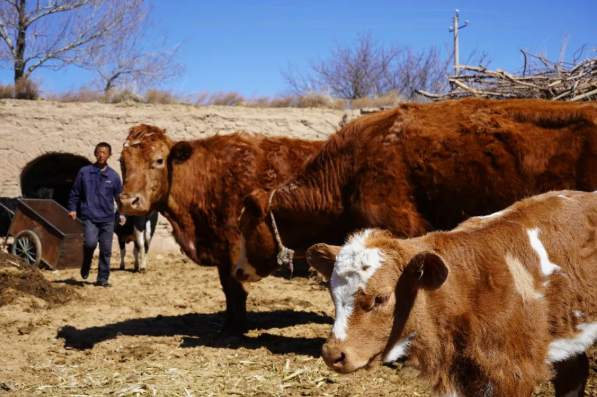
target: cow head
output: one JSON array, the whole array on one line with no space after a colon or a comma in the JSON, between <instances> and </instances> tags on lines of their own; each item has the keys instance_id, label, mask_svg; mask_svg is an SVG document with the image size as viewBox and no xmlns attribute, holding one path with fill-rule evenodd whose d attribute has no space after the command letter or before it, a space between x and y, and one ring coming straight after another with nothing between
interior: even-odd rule
<instances>
[{"instance_id":1,"label":"cow head","mask_svg":"<svg viewBox=\"0 0 597 397\"><path fill-rule=\"evenodd\" d=\"M165 134L164 130L154 126L143 124L130 128L129 134L123 146L120 162L123 180L123 190L118 199L119 210L130 215L139 215L146 216L155 211L158 206L167 200L169 185L168 164L167 159L170 153L173 143Z\"/></svg>"},{"instance_id":2,"label":"cow head","mask_svg":"<svg viewBox=\"0 0 597 397\"><path fill-rule=\"evenodd\" d=\"M312 266L331 281L330 288L336 311L335 321L329 338L323 347L322 355L327 365L335 371L345 373L351 372L380 360L391 362L407 354L409 345L416 334L409 319L418 289L435 290L441 287L448 276L448 269L441 257L430 250L415 246L408 240L396 240L387 232L375 229L370 229L352 235L344 247L334 247L319 243L307 250L307 259Z\"/></svg>"},{"instance_id":3,"label":"cow head","mask_svg":"<svg viewBox=\"0 0 597 397\"><path fill-rule=\"evenodd\" d=\"M277 257L279 250L271 225L271 218L269 200L271 194L260 189L256 189L244 199L244 208L239 221L242 234L242 243L241 252L236 264L235 273L236 278L242 281L259 281L260 279L269 275L279 268Z\"/></svg>"}]
</instances>

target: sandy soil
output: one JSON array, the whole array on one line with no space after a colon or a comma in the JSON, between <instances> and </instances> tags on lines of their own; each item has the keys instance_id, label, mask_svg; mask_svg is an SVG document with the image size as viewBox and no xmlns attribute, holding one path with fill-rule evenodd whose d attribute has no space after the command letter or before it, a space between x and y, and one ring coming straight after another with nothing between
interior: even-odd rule
<instances>
[{"instance_id":1,"label":"sandy soil","mask_svg":"<svg viewBox=\"0 0 597 397\"><path fill-rule=\"evenodd\" d=\"M218 333L223 317L224 300L215 269L199 267L181 255L151 256L147 273L140 274L112 269L112 288L94 287L91 281L81 281L77 270L30 271L7 255L0 255L0 299L0 395L23 396L220 396L226 395L259 396L431 396L424 384L416 376L416 371L401 366L381 367L348 375L338 375L328 370L320 357L320 349L332 325L333 307L326 289L314 275L303 274L290 280L272 276L253 286L249 300L250 319L252 328L245 338L222 340ZM593 351L591 356L592 374L588 395L597 397L596 357ZM544 385L537 396L552 396L548 385ZM96 275L93 269L89 280L94 280ZM117 262L117 255L113 260L113 269ZM33 285L47 285L40 289ZM14 278L28 282L15 282Z\"/></svg>"}]
</instances>

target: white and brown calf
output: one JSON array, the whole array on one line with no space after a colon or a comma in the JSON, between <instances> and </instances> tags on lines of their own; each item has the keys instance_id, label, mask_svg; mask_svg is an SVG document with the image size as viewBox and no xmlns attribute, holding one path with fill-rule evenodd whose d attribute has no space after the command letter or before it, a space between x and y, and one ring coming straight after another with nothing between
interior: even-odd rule
<instances>
[{"instance_id":1,"label":"white and brown calf","mask_svg":"<svg viewBox=\"0 0 597 397\"><path fill-rule=\"evenodd\" d=\"M134 255L135 259L134 268L136 272L142 272L146 271L147 254L151 240L157 226L158 212L154 212L149 216L132 216L126 215L126 221L124 225L119 225L118 220L118 214L116 214L115 233L117 235L120 251L120 269L124 271L125 267L124 259L126 254L126 245L129 241L134 243Z\"/></svg>"},{"instance_id":2,"label":"white and brown calf","mask_svg":"<svg viewBox=\"0 0 597 397\"><path fill-rule=\"evenodd\" d=\"M348 373L382 360L388 362L407 356L419 363L421 374L430 380L437 395L476 397L481 396L496 397L531 396L537 383L553 378L557 396L582 397L588 373L588 362L585 351L597 339L597 194L563 191L543 194L521 201L493 216L472 218L451 231L431 233L419 238L397 239L381 229L369 229L352 235L342 248L319 244L308 249L307 257L312 266L331 280L330 288L336 311L336 318L329 338L323 348L323 357L329 367L338 372Z\"/></svg>"}]
</instances>

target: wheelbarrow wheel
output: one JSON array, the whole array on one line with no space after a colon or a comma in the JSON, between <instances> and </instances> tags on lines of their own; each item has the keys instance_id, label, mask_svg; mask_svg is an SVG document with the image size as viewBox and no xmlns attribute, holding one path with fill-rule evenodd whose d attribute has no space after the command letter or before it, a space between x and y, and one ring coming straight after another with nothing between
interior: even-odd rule
<instances>
[{"instance_id":1,"label":"wheelbarrow wheel","mask_svg":"<svg viewBox=\"0 0 597 397\"><path fill-rule=\"evenodd\" d=\"M42 250L41 249L41 243L37 235L33 232L29 230L24 230L16 235L12 247L12 254L23 259L32 266L40 266Z\"/></svg>"}]
</instances>

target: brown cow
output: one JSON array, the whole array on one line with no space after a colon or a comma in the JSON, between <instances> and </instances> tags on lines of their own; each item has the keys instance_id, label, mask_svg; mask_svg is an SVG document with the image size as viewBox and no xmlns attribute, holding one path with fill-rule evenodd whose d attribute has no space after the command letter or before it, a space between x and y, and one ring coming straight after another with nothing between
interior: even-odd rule
<instances>
[{"instance_id":1,"label":"brown cow","mask_svg":"<svg viewBox=\"0 0 597 397\"><path fill-rule=\"evenodd\" d=\"M217 265L221 282L226 298L226 317L223 332L228 333L242 333L246 328L246 300L248 292L248 283L235 280L230 271L239 252L241 239L237 221L242 208L242 198L256 188L272 189L283 182L322 146L322 142L283 138L272 138L244 133L211 137L199 140L174 142L158 127L146 125L131 127L122 152L121 165L124 184L119 200L120 210L131 215L147 215L157 210L172 223L174 237L186 255L200 265Z\"/></svg>"},{"instance_id":2,"label":"brown cow","mask_svg":"<svg viewBox=\"0 0 597 397\"><path fill-rule=\"evenodd\" d=\"M245 199L246 210L241 219L246 249L236 265L239 274L255 274L252 281L268 275L278 267L278 249L282 244L290 248L303 250L318 242L340 245L351 231L368 227L384 228L401 237L417 236L434 229L448 230L470 216L483 215L498 211L527 196L557 189L597 190L597 105L590 103L576 103L535 100L516 100L504 101L467 99L427 104L404 104L395 109L361 117L331 136L322 149L295 177L274 191L257 190ZM275 239L271 214L277 223L281 242Z\"/></svg>"},{"instance_id":3,"label":"brown cow","mask_svg":"<svg viewBox=\"0 0 597 397\"><path fill-rule=\"evenodd\" d=\"M589 367L585 350L597 340L597 194L571 191L552 192L526 199L491 217L472 218L450 232L434 232L418 238L398 239L386 231L369 229L352 235L342 248L320 244L309 249L307 256L310 263L331 280L331 293L336 309L336 319L329 338L323 348L323 357L328 366L338 372L351 372L381 360L388 362L407 355L419 363L422 375L429 379L438 395L462 396L523 397L532 395L535 385L550 378L554 368L557 376L554 382L557 396L583 396Z\"/></svg>"}]
</instances>

